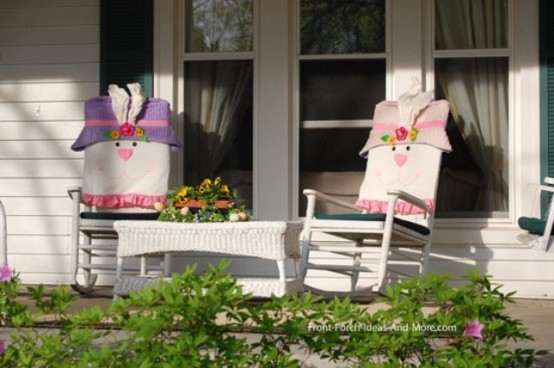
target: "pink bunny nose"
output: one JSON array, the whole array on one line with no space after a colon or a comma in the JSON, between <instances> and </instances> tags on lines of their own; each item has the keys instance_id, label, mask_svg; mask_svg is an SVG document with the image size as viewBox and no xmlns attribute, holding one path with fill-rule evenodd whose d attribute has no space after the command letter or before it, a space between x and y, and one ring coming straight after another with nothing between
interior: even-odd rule
<instances>
[{"instance_id":1,"label":"pink bunny nose","mask_svg":"<svg viewBox=\"0 0 554 368\"><path fill-rule=\"evenodd\" d=\"M396 163L399 167L402 167L406 162L408 158L408 156L404 154L395 154L394 157L394 159Z\"/></svg>"},{"instance_id":2,"label":"pink bunny nose","mask_svg":"<svg viewBox=\"0 0 554 368\"><path fill-rule=\"evenodd\" d=\"M131 149L118 149L117 152L120 158L125 161L129 160L133 153L133 150Z\"/></svg>"}]
</instances>

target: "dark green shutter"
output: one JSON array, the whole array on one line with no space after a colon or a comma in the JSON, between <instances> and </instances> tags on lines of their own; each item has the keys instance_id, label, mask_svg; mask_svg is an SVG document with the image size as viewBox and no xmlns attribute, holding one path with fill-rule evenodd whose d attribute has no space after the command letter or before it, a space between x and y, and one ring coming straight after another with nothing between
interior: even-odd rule
<instances>
[{"instance_id":1,"label":"dark green shutter","mask_svg":"<svg viewBox=\"0 0 554 368\"><path fill-rule=\"evenodd\" d=\"M116 84L122 87L129 83L137 82L141 84L147 96L153 96L153 0L101 0L101 32L100 95L106 95L108 84Z\"/></svg>"},{"instance_id":2,"label":"dark green shutter","mask_svg":"<svg viewBox=\"0 0 554 368\"><path fill-rule=\"evenodd\" d=\"M554 176L554 3L550 0L541 0L540 5L539 19L540 29L540 68L541 128L541 175L540 182L546 176ZM543 194L542 203L543 214L546 209L548 204L549 198L548 194Z\"/></svg>"}]
</instances>

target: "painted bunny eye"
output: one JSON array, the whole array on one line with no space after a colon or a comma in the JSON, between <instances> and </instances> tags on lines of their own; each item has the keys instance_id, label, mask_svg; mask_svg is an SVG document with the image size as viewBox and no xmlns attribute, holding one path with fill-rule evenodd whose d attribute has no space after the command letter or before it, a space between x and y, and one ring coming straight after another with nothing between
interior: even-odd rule
<instances>
[{"instance_id":1,"label":"painted bunny eye","mask_svg":"<svg viewBox=\"0 0 554 368\"><path fill-rule=\"evenodd\" d=\"M406 146L406 150L409 151L410 151L411 147L410 149L410 146Z\"/></svg>"},{"instance_id":2,"label":"painted bunny eye","mask_svg":"<svg viewBox=\"0 0 554 368\"><path fill-rule=\"evenodd\" d=\"M118 147L120 146L120 142L116 142L115 144L117 148Z\"/></svg>"},{"instance_id":3,"label":"painted bunny eye","mask_svg":"<svg viewBox=\"0 0 554 368\"><path fill-rule=\"evenodd\" d=\"M133 142L132 144L135 148L138 144L137 142Z\"/></svg>"},{"instance_id":4,"label":"painted bunny eye","mask_svg":"<svg viewBox=\"0 0 554 368\"><path fill-rule=\"evenodd\" d=\"M395 151L396 150L396 146L393 146L392 149L392 151Z\"/></svg>"}]
</instances>

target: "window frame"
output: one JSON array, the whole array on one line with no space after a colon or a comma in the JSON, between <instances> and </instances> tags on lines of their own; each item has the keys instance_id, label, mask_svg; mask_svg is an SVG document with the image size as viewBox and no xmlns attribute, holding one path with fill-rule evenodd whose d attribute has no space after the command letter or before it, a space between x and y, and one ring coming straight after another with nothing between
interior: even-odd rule
<instances>
[{"instance_id":1,"label":"window frame","mask_svg":"<svg viewBox=\"0 0 554 368\"><path fill-rule=\"evenodd\" d=\"M351 129L372 127L374 119L330 120L308 120L302 121L300 117L300 75L301 63L304 61L319 61L376 60L384 60L386 72L385 79L385 94L389 99L389 91L391 90L392 80L390 73L390 64L391 44L390 40L391 22L390 9L392 0L385 0L385 48L384 52L366 53L321 54L301 54L301 0L294 0L293 25L294 44L293 67L293 83L295 92L293 102L293 109L294 113L293 122L294 127L293 144L294 150L293 155L294 159L292 164L293 176L293 212L298 219L300 210L300 201L299 194L301 189L300 186L300 135L301 129L327 129L338 128Z\"/></svg>"},{"instance_id":2,"label":"window frame","mask_svg":"<svg viewBox=\"0 0 554 368\"><path fill-rule=\"evenodd\" d=\"M298 137L299 125L298 102L298 64L295 60L297 53L297 12L295 8L296 0L262 5L274 8L268 10L260 9L259 1L255 0L256 14L261 14L262 18L255 17L254 24L254 131L254 202L268 202L267 207L280 207L274 210L263 209L261 219L280 218L297 219L298 202L295 198L298 191ZM504 219L436 219L436 242L450 243L452 235L446 235L453 229L470 229L475 231L461 232L464 236L455 240L457 244L468 243L477 244L490 241L517 244L512 238L497 232L516 228L515 220L518 216L540 214L540 210L528 204L535 198L528 184L540 182L540 142L540 82L538 48L539 0L510 0L509 20L511 53L509 82L510 110L510 184L510 215ZM419 76L424 83L424 87L434 85L433 54L431 39L433 24L430 20L433 0L386 0L387 34L387 99L394 99L411 85L411 76ZM166 2L154 2L154 95L169 100L173 107L173 123L178 134L182 134L182 123L179 116L182 102L182 64L179 51L181 28L179 0ZM273 104L271 109L267 109L267 101L260 101L259 92L271 87L268 83L273 82L259 73L277 52L267 56L267 50L259 50L260 42L267 40L266 29L260 38L259 20L274 19L276 15L279 20L279 25L273 25L273 30L286 24L293 26L287 29L276 47L282 47L288 41L280 55L288 55L287 65L279 65L279 80L287 79L271 97L286 90L289 94ZM422 30L421 35L411 35L405 44L416 43L418 47L405 49L400 41L390 39L391 30L408 25L400 25L402 19L410 19L411 27ZM278 139L267 143L267 137L276 129L271 126L258 127L269 114L286 109L280 117L286 119L289 125L286 129L280 127ZM272 178L279 183L274 184L267 176L267 155L276 153L276 145L289 152L276 158L282 178ZM182 182L180 155L175 155L171 181L176 185ZM271 193L283 203L277 203L277 199L257 200L265 193ZM491 57L506 50L489 51ZM259 146L269 143L270 149ZM395 21L392 25L392 13L395 13ZM468 56L473 50L463 50ZM442 50L434 54L441 56ZM415 64L407 60L417 60ZM490 238L489 233L497 234ZM278 15L273 13L277 7Z\"/></svg>"},{"instance_id":3,"label":"window frame","mask_svg":"<svg viewBox=\"0 0 554 368\"><path fill-rule=\"evenodd\" d=\"M252 0L253 12L253 21L252 30L253 34L252 45L252 50L247 51L191 52L186 52L186 31L185 20L187 19L186 10L186 0L175 0L179 16L177 19L178 24L177 51L177 65L178 77L177 81L178 97L175 105L180 113L185 112L185 68L184 66L186 62L231 61L252 61L253 102L252 103L253 107L252 126L254 138L252 144L253 154L252 173L253 189L252 208L250 209L255 217L258 213L257 188L256 180L257 176L257 165L256 160L258 143L256 139L258 129L256 108L257 104L257 59L258 48L259 0ZM179 173L180 183L183 183L184 173L185 155L184 150L180 155L180 171ZM182 137L184 133L184 119L182 116L179 122L181 127L180 136Z\"/></svg>"},{"instance_id":4,"label":"window frame","mask_svg":"<svg viewBox=\"0 0 554 368\"><path fill-rule=\"evenodd\" d=\"M436 218L435 224L443 224L448 225L454 223L477 224L509 224L515 222L515 210L516 206L515 201L516 182L515 178L516 166L514 151L515 151L514 130L515 121L514 116L515 95L514 90L514 37L513 33L514 25L514 8L512 0L507 0L508 5L507 18L508 35L507 38L507 47L503 48L487 49L469 49L437 50L435 47L435 31L436 11L435 2L438 0L427 0L425 12L428 14L429 21L425 23L426 53L427 55L425 68L426 72L426 82L428 86L434 86L435 82L435 71L434 67L436 59L457 58L480 58L503 57L508 58L508 124L509 128L508 149L508 168L509 172L508 191L508 210L506 216L496 217L471 217L470 213L462 217Z\"/></svg>"},{"instance_id":5,"label":"window frame","mask_svg":"<svg viewBox=\"0 0 554 368\"><path fill-rule=\"evenodd\" d=\"M294 62L295 88L297 88L297 94L300 98L300 65L302 61L309 61L320 60L324 61L343 60L384 60L387 72L385 77L386 83L386 94L389 89L390 83L388 70L390 69L389 61L390 49L390 16L389 12L391 0L385 0L385 48L384 52L368 53L319 54L301 54L301 19L300 14L301 0L294 0L294 4L295 8L293 20L294 26ZM363 128L372 126L373 120L369 119L335 120L311 120L301 121L299 116L300 104L299 98L294 100L296 113L299 115L297 120L299 129L338 128Z\"/></svg>"}]
</instances>

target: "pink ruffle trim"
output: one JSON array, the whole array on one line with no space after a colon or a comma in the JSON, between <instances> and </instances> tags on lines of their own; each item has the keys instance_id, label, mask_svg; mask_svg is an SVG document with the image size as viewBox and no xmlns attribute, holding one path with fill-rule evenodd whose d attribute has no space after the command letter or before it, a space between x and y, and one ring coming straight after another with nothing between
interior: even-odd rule
<instances>
[{"instance_id":1,"label":"pink ruffle trim","mask_svg":"<svg viewBox=\"0 0 554 368\"><path fill-rule=\"evenodd\" d=\"M367 211L370 213L386 213L388 208L388 202L384 201L370 200L364 199L360 199L356 201L356 206ZM412 204L404 201L398 200L395 207L395 214L401 215L422 214L423 210L419 207ZM434 208L434 200L430 199L423 200L432 211Z\"/></svg>"},{"instance_id":2,"label":"pink ruffle trim","mask_svg":"<svg viewBox=\"0 0 554 368\"><path fill-rule=\"evenodd\" d=\"M119 208L130 208L137 207L150 209L154 208L154 203L159 202L166 203L166 195L149 195L137 194L105 195L96 195L85 193L83 193L83 198L90 206L94 206L98 208L110 209Z\"/></svg>"}]
</instances>

